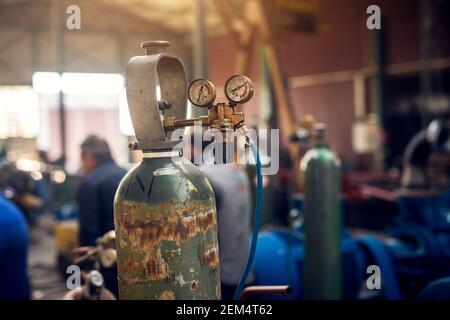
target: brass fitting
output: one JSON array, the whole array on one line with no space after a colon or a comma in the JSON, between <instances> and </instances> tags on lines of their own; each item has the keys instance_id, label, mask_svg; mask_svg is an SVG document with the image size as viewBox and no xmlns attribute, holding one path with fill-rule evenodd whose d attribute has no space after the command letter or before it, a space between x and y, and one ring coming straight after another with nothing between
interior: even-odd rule
<instances>
[{"instance_id":1,"label":"brass fitting","mask_svg":"<svg viewBox=\"0 0 450 320\"><path fill-rule=\"evenodd\" d=\"M218 103L214 105L211 105L208 109L208 115L190 119L177 119L174 117L169 117L164 119L163 123L166 133L175 130L175 129L190 126L194 126L196 122L200 122L202 126L219 130L222 134L225 142L227 139L227 130L239 130L244 124L244 116L243 112L236 112L234 104Z\"/></svg>"}]
</instances>

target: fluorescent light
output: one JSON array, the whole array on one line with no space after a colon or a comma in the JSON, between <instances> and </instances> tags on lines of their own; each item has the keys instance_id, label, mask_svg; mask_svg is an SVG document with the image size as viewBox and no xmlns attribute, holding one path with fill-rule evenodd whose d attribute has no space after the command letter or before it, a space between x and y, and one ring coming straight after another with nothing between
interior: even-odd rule
<instances>
[{"instance_id":1,"label":"fluorescent light","mask_svg":"<svg viewBox=\"0 0 450 320\"><path fill-rule=\"evenodd\" d=\"M33 88L37 93L48 94L55 94L62 90L65 94L82 95L118 95L124 86L124 80L122 74L94 73L63 73L61 77L57 72L35 72L32 78Z\"/></svg>"},{"instance_id":2,"label":"fluorescent light","mask_svg":"<svg viewBox=\"0 0 450 320\"><path fill-rule=\"evenodd\" d=\"M67 94L82 95L119 95L124 86L123 76L119 74L83 73L63 73L61 83L62 91Z\"/></svg>"},{"instance_id":3,"label":"fluorescent light","mask_svg":"<svg viewBox=\"0 0 450 320\"><path fill-rule=\"evenodd\" d=\"M55 94L59 92L61 86L61 82L60 75L55 72L34 72L32 78L32 82L33 90L38 93L47 94Z\"/></svg>"}]
</instances>

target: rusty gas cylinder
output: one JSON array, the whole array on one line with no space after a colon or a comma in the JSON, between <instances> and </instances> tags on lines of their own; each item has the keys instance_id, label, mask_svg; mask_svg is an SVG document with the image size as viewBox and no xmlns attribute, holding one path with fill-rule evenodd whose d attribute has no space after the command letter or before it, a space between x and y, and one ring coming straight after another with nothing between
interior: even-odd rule
<instances>
[{"instance_id":1,"label":"rusty gas cylinder","mask_svg":"<svg viewBox=\"0 0 450 320\"><path fill-rule=\"evenodd\" d=\"M117 191L114 204L117 254L118 264L119 299L220 299L219 257L218 248L216 208L214 194L210 183L197 167L173 152L145 153L143 160L124 177Z\"/></svg>"}]
</instances>

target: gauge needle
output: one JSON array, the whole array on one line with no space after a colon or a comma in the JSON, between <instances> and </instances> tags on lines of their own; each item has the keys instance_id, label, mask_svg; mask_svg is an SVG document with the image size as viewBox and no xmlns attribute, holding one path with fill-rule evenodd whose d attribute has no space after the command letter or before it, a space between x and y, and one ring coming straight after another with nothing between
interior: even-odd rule
<instances>
[{"instance_id":1,"label":"gauge needle","mask_svg":"<svg viewBox=\"0 0 450 320\"><path fill-rule=\"evenodd\" d=\"M197 100L199 103L201 95L203 90L203 86L200 87L202 88L200 88L198 98Z\"/></svg>"},{"instance_id":2,"label":"gauge needle","mask_svg":"<svg viewBox=\"0 0 450 320\"><path fill-rule=\"evenodd\" d=\"M238 90L247 84L245 83L243 84L242 85L237 87L230 92L234 92Z\"/></svg>"}]
</instances>

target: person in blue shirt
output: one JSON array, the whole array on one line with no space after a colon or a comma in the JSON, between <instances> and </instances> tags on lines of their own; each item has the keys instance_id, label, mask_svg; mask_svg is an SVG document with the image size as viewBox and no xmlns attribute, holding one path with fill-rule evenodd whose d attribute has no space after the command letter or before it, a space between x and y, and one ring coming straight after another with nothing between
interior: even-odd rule
<instances>
[{"instance_id":1,"label":"person in blue shirt","mask_svg":"<svg viewBox=\"0 0 450 320\"><path fill-rule=\"evenodd\" d=\"M30 287L27 272L28 231L27 223L21 211L11 202L5 198L0 191L0 300L26 300L30 299Z\"/></svg>"},{"instance_id":2,"label":"person in blue shirt","mask_svg":"<svg viewBox=\"0 0 450 320\"><path fill-rule=\"evenodd\" d=\"M78 190L78 202L80 221L80 232L79 237L80 245L85 246L95 246L97 238L101 237L107 232L114 229L114 218L113 209L114 197L119 184L126 172L126 171L114 163L108 143L103 139L91 134L86 138L81 146L81 152L82 168L84 177Z\"/></svg>"},{"instance_id":3,"label":"person in blue shirt","mask_svg":"<svg viewBox=\"0 0 450 320\"><path fill-rule=\"evenodd\" d=\"M114 197L119 184L126 172L114 162L107 141L94 135L89 135L81 145L81 151L82 169L85 175L77 194L80 223L79 241L81 246L96 246L96 239L102 236L109 231L114 229L114 216L113 209ZM114 295L118 296L117 270L115 266L112 268L103 268L100 270L105 280L105 285Z\"/></svg>"}]
</instances>

